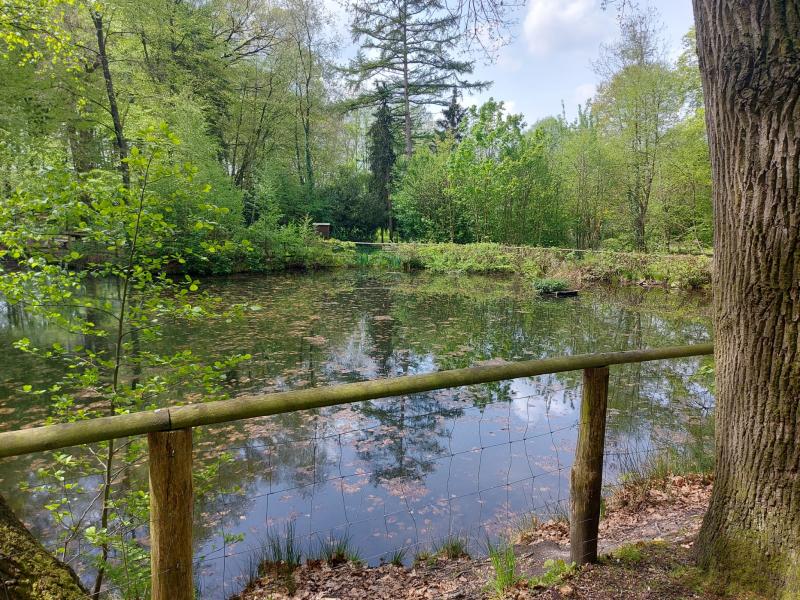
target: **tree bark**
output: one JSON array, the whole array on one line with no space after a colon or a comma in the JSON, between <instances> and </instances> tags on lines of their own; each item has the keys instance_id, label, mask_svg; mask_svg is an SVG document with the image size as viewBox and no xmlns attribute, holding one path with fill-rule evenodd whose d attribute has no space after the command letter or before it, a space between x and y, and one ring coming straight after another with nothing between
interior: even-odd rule
<instances>
[{"instance_id":1,"label":"tree bark","mask_svg":"<svg viewBox=\"0 0 800 600\"><path fill-rule=\"evenodd\" d=\"M407 2L403 2L401 13L402 31L403 62L404 126L405 152L407 158L411 158L413 150L411 108L410 104L409 55L409 48L407 24L408 16L408 9ZM390 241L391 239L391 222L390 224ZM390 221L391 219L391 210L390 212Z\"/></svg>"},{"instance_id":2,"label":"tree bark","mask_svg":"<svg viewBox=\"0 0 800 600\"><path fill-rule=\"evenodd\" d=\"M32 600L46 598L69 600L86 600L88 596L73 570L50 554L31 534L16 517L0 495L0 598L15 600Z\"/></svg>"},{"instance_id":3,"label":"tree bark","mask_svg":"<svg viewBox=\"0 0 800 600\"><path fill-rule=\"evenodd\" d=\"M122 120L119 109L108 57L106 43L107 39L102 14L92 9L91 16L95 29L96 38L98 43L98 56L101 66L109 104L109 110L112 120L115 136L115 141L120 162L119 167L121 173L123 184L126 188L130 188L130 171L127 161L129 152L127 140L124 134Z\"/></svg>"},{"instance_id":4,"label":"tree bark","mask_svg":"<svg viewBox=\"0 0 800 600\"><path fill-rule=\"evenodd\" d=\"M699 563L730 580L757 589L771 597L799 597L800 589L800 321L800 4L795 0L694 0L699 60L702 74L712 166L715 237L714 297L717 398L716 437L716 482L697 546Z\"/></svg>"}]
</instances>

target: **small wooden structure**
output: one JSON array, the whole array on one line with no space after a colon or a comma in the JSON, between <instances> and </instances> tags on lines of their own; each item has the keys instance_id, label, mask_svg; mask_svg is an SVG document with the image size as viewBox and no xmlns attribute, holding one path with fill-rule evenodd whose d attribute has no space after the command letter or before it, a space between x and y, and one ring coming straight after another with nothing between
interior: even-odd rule
<instances>
[{"instance_id":1,"label":"small wooden structure","mask_svg":"<svg viewBox=\"0 0 800 600\"><path fill-rule=\"evenodd\" d=\"M331 236L331 224L319 222L320 223L312 223L313 227L316 234L325 239L329 239Z\"/></svg>"}]
</instances>

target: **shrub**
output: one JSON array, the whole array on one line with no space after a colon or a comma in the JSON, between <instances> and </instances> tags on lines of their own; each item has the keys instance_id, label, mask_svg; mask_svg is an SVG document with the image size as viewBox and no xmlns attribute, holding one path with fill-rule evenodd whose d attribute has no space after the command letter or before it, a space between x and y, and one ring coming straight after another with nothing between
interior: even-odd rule
<instances>
[{"instance_id":1,"label":"shrub","mask_svg":"<svg viewBox=\"0 0 800 600\"><path fill-rule=\"evenodd\" d=\"M541 278L533 281L533 287L538 293L543 294L553 293L566 290L568 289L569 285L567 281L563 279L553 278Z\"/></svg>"}]
</instances>

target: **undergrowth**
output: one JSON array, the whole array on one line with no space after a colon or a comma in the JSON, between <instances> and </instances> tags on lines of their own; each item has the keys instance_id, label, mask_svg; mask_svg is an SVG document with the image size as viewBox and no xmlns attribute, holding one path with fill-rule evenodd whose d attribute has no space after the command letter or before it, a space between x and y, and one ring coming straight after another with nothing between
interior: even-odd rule
<instances>
[{"instance_id":1,"label":"undergrowth","mask_svg":"<svg viewBox=\"0 0 800 600\"><path fill-rule=\"evenodd\" d=\"M487 551L492 569L493 573L488 582L488 587L495 597L502 598L508 590L515 586L521 579L517 572L516 559L513 546L508 543L503 541L496 543L487 540Z\"/></svg>"},{"instance_id":2,"label":"undergrowth","mask_svg":"<svg viewBox=\"0 0 800 600\"><path fill-rule=\"evenodd\" d=\"M438 273L514 273L523 275L535 281L563 282L564 287L596 282L656 284L682 288L697 288L710 285L712 257L701 255L665 255L533 247L512 247L491 243L470 244L395 244L384 251L395 255L404 270L426 270Z\"/></svg>"}]
</instances>

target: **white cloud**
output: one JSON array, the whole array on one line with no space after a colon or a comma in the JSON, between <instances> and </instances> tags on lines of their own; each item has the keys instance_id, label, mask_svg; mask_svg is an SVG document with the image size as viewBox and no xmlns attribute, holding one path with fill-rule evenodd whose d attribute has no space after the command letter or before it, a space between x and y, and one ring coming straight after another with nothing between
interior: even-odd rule
<instances>
[{"instance_id":1,"label":"white cloud","mask_svg":"<svg viewBox=\"0 0 800 600\"><path fill-rule=\"evenodd\" d=\"M580 104L585 107L587 100L594 98L597 89L595 83L584 83L579 85L575 88L573 100L575 104Z\"/></svg>"},{"instance_id":2,"label":"white cloud","mask_svg":"<svg viewBox=\"0 0 800 600\"><path fill-rule=\"evenodd\" d=\"M504 106L506 114L509 115L517 114L518 112L517 103L513 100L504 101Z\"/></svg>"},{"instance_id":3,"label":"white cloud","mask_svg":"<svg viewBox=\"0 0 800 600\"><path fill-rule=\"evenodd\" d=\"M523 27L525 37L530 51L536 56L545 56L559 51L582 50L596 50L598 44L610 38L615 30L614 18L610 11L603 11L600 0L530 0Z\"/></svg>"}]
</instances>

